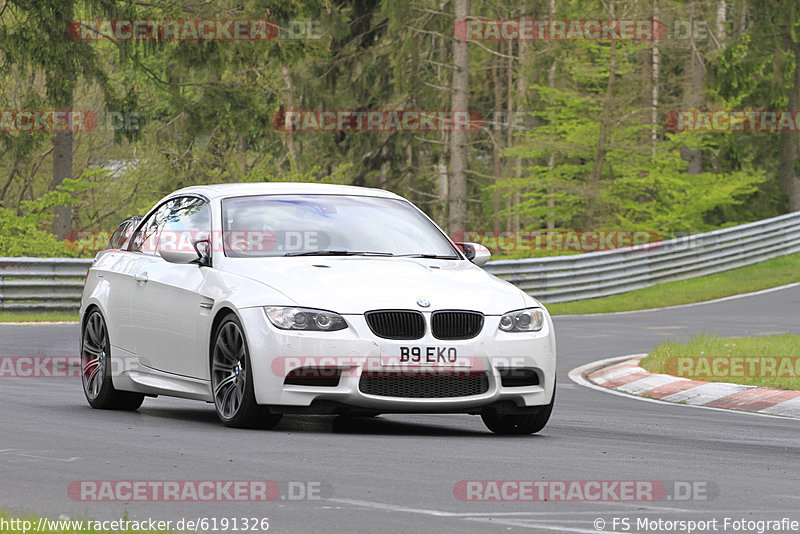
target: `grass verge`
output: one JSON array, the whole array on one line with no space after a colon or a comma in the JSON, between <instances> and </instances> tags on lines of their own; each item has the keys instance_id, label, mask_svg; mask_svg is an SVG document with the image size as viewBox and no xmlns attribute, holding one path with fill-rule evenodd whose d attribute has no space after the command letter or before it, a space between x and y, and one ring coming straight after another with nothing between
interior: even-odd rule
<instances>
[{"instance_id":1,"label":"grass verge","mask_svg":"<svg viewBox=\"0 0 800 534\"><path fill-rule=\"evenodd\" d=\"M659 284L654 286L613 296L569 302L548 304L547 307L552 315L602 313L636 310L700 302L775 287L800 281L800 252L765 261L761 263L724 272L692 279Z\"/></svg>"},{"instance_id":2,"label":"grass verge","mask_svg":"<svg viewBox=\"0 0 800 534\"><path fill-rule=\"evenodd\" d=\"M49 312L35 313L7 312L0 312L0 323L25 322L78 322L78 313Z\"/></svg>"},{"instance_id":3,"label":"grass verge","mask_svg":"<svg viewBox=\"0 0 800 534\"><path fill-rule=\"evenodd\" d=\"M706 334L693 337L688 343L664 342L656 346L639 364L650 372L670 374L696 380L733 383L783 389L800 390L800 335L786 334L773 336L725 338Z\"/></svg>"}]
</instances>

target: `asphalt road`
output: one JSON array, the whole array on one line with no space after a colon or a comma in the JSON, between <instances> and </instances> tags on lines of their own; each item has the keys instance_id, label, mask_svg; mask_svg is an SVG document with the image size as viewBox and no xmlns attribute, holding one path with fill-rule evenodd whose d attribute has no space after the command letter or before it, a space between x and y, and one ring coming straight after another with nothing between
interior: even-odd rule
<instances>
[{"instance_id":1,"label":"asphalt road","mask_svg":"<svg viewBox=\"0 0 800 534\"><path fill-rule=\"evenodd\" d=\"M556 319L559 364L558 399L550 424L539 436L501 437L490 434L477 416L385 415L375 419L287 416L274 431L228 430L217 423L212 405L168 398L148 399L138 413L103 412L88 408L77 379L0 379L0 507L14 513L110 519L181 519L250 517L269 518L270 532L596 532L594 520L603 519L605 532L687 532L678 525L652 529L637 528L637 518L656 520L718 520L715 532L755 532L723 525L724 519L800 520L800 421L645 402L584 388L570 382L566 374L575 367L598 359L644 352L663 339L684 339L698 331L730 336L800 332L800 286L727 301L659 311ZM67 496L69 483L82 480L254 480L321 483L323 498L312 500L277 500L271 503L79 502ZM705 483L706 499L647 502L463 502L454 497L454 485L461 480L655 480L671 488L674 481ZM0 325L0 355L77 355L78 333L76 326Z\"/></svg>"}]
</instances>

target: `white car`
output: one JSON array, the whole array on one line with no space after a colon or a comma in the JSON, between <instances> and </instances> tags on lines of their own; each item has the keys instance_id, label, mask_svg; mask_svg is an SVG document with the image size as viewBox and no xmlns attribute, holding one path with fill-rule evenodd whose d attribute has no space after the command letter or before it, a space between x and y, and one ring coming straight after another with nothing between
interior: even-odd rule
<instances>
[{"instance_id":1,"label":"white car","mask_svg":"<svg viewBox=\"0 0 800 534\"><path fill-rule=\"evenodd\" d=\"M87 275L80 312L83 391L94 408L136 410L147 396L165 395L213 402L220 420L227 426L271 428L287 413L371 416L383 413L479 413L489 430L504 434L528 434L542 430L550 417L555 396L556 352L553 325L547 310L531 296L479 268L489 259L489 251L478 244L452 242L436 224L407 200L384 190L321 184L263 183L198 186L182 189L163 198L145 217L126 220L112 238L108 249L99 253Z\"/></svg>"}]
</instances>

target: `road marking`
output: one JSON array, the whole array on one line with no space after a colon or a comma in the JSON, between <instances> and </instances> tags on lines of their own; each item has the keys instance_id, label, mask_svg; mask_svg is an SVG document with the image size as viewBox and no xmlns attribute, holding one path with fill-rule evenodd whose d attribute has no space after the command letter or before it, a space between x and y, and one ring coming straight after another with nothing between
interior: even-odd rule
<instances>
[{"instance_id":1,"label":"road marking","mask_svg":"<svg viewBox=\"0 0 800 534\"><path fill-rule=\"evenodd\" d=\"M412 513L435 516L438 517L458 517L456 513L426 509L410 508L386 503L382 503L343 498L335 498L333 499L327 499L330 501L377 509L400 512Z\"/></svg>"},{"instance_id":2,"label":"road marking","mask_svg":"<svg viewBox=\"0 0 800 534\"><path fill-rule=\"evenodd\" d=\"M622 511L594 510L567 512L527 512L454 512L408 507L392 504L344 498L332 498L327 501L388 511L411 513L440 517L467 518L479 516L486 517L528 516L575 515L620 514L630 513L630 509ZM660 506L655 506L640 502L633 503L617 502L595 502L590 504L633 508L639 511L662 512L666 511L677 512L690 512L691 510L679 508Z\"/></svg>"},{"instance_id":3,"label":"road marking","mask_svg":"<svg viewBox=\"0 0 800 534\"><path fill-rule=\"evenodd\" d=\"M63 321L61 322L0 322L0 326L26 326L30 325L41 326L75 326L81 324L77 321Z\"/></svg>"},{"instance_id":4,"label":"road marking","mask_svg":"<svg viewBox=\"0 0 800 534\"><path fill-rule=\"evenodd\" d=\"M60 458L56 458L36 455L25 452L18 452L13 454L7 454L7 456L16 456L36 459L54 461L65 462L72 462L76 460L80 459L80 457L73 457L66 459ZM11 453L17 449L4 449L0 450L0 454Z\"/></svg>"},{"instance_id":5,"label":"road marking","mask_svg":"<svg viewBox=\"0 0 800 534\"><path fill-rule=\"evenodd\" d=\"M19 453L15 456L19 456L31 458L51 461L68 462L72 462L76 460L80 459L80 457L72 457L68 459L55 458L35 455L24 453Z\"/></svg>"}]
</instances>

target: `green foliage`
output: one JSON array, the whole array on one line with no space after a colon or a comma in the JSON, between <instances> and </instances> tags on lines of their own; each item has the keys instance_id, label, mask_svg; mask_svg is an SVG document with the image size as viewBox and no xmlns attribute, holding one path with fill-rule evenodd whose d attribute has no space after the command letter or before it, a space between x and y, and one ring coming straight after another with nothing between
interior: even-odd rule
<instances>
[{"instance_id":1,"label":"green foliage","mask_svg":"<svg viewBox=\"0 0 800 534\"><path fill-rule=\"evenodd\" d=\"M12 210L5 208L0 208L0 246L0 256L7 257L27 256L34 257L56 257L63 256L70 257L74 255L64 242L59 242L53 234L47 230L42 229L42 223L38 216L19 216Z\"/></svg>"},{"instance_id":2,"label":"green foliage","mask_svg":"<svg viewBox=\"0 0 800 534\"><path fill-rule=\"evenodd\" d=\"M81 203L73 196L92 187L85 179L72 179L34 201L23 201L20 206L22 212L18 213L10 209L0 207L0 257L72 257L77 254L66 243L59 240L45 227L50 222L52 209L56 206Z\"/></svg>"},{"instance_id":3,"label":"green foliage","mask_svg":"<svg viewBox=\"0 0 800 534\"><path fill-rule=\"evenodd\" d=\"M447 218L446 180L450 138L448 132L287 132L275 128L275 117L292 106L297 110L448 110L451 96L453 28L452 3L375 0L335 4L322 0L235 0L205 1L7 0L0 9L0 109L47 109L59 105L72 90L75 109L133 114L138 127L75 133L73 173L92 187L53 189L52 134L0 131L0 201L7 233L45 236L52 209L62 202L80 202L73 212L73 230L110 231L125 217L142 213L166 193L188 185L249 181L310 181L383 187L408 197L441 222ZM631 229L659 231L667 237L774 216L787 210L787 197L781 188L780 147L775 134L738 133L671 134L663 125L664 114L682 107L691 95L686 83L691 54L699 53L707 76L699 90L708 109L786 109L796 67L799 9L776 0L727 2L727 34L714 29L717 4L666 0L657 2L664 21L696 19L713 29L708 39L696 42L666 37L657 43L661 54L655 143L651 132L652 42L579 40L530 42L490 41L470 43L470 108L487 118L496 109L525 112L520 129L484 129L468 134L468 213L470 229ZM257 19L318 21L322 38L258 41L72 41L62 27L69 17L132 19ZM555 3L555 19L650 19L653 4L570 0ZM551 18L548 4L472 0L472 14L482 19ZM699 150L702 159L700 171L689 173L686 150ZM43 244L42 255L57 250ZM742 26L739 13L749 13Z\"/></svg>"}]
</instances>

